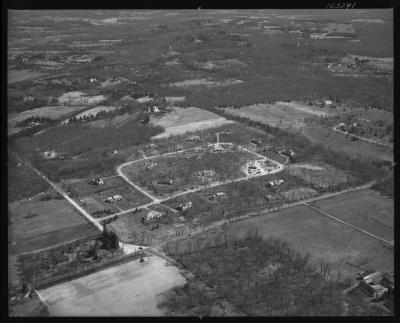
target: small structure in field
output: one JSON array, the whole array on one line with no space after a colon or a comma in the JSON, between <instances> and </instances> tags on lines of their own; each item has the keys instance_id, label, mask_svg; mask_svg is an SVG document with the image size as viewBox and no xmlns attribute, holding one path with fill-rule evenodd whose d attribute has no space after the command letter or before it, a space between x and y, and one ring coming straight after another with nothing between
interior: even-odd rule
<instances>
[{"instance_id":1,"label":"small structure in field","mask_svg":"<svg viewBox=\"0 0 400 323\"><path fill-rule=\"evenodd\" d=\"M271 201L276 200L276 197L272 195L268 194L267 193L264 197L267 201Z\"/></svg>"},{"instance_id":2,"label":"small structure in field","mask_svg":"<svg viewBox=\"0 0 400 323\"><path fill-rule=\"evenodd\" d=\"M146 224L151 221L156 219L160 219L161 217L165 216L165 213L161 212L153 211L149 211L146 215L141 217L141 221L139 221L143 224Z\"/></svg>"},{"instance_id":3,"label":"small structure in field","mask_svg":"<svg viewBox=\"0 0 400 323\"><path fill-rule=\"evenodd\" d=\"M157 181L157 184L167 185L171 185L174 184L174 180L169 178L164 178L162 179Z\"/></svg>"},{"instance_id":4,"label":"small structure in field","mask_svg":"<svg viewBox=\"0 0 400 323\"><path fill-rule=\"evenodd\" d=\"M284 180L282 179L277 180L271 181L266 183L266 187L275 187L280 186L283 182L284 184Z\"/></svg>"},{"instance_id":5,"label":"small structure in field","mask_svg":"<svg viewBox=\"0 0 400 323\"><path fill-rule=\"evenodd\" d=\"M281 154L288 156L291 160L293 158L295 154L293 150L285 148L280 150L279 149L278 153Z\"/></svg>"},{"instance_id":6,"label":"small structure in field","mask_svg":"<svg viewBox=\"0 0 400 323\"><path fill-rule=\"evenodd\" d=\"M93 185L95 185L99 186L104 185L104 181L102 179L98 178L92 178L88 180L87 183Z\"/></svg>"},{"instance_id":7,"label":"small structure in field","mask_svg":"<svg viewBox=\"0 0 400 323\"><path fill-rule=\"evenodd\" d=\"M57 158L57 154L58 155L55 150L49 150L51 151L46 151L42 153L43 158L46 159L53 159Z\"/></svg>"},{"instance_id":8,"label":"small structure in field","mask_svg":"<svg viewBox=\"0 0 400 323\"><path fill-rule=\"evenodd\" d=\"M187 201L189 202L185 202L180 204L176 207L176 210L181 211L183 211L190 208L191 206L192 208L192 203L191 201Z\"/></svg>"},{"instance_id":9,"label":"small structure in field","mask_svg":"<svg viewBox=\"0 0 400 323\"><path fill-rule=\"evenodd\" d=\"M145 165L145 170L150 170L155 168L158 164L154 162L150 161L152 162L147 162Z\"/></svg>"},{"instance_id":10,"label":"small structure in field","mask_svg":"<svg viewBox=\"0 0 400 323\"><path fill-rule=\"evenodd\" d=\"M226 193L224 192L218 192L209 197L209 199L213 201L217 201L226 197Z\"/></svg>"},{"instance_id":11,"label":"small structure in field","mask_svg":"<svg viewBox=\"0 0 400 323\"><path fill-rule=\"evenodd\" d=\"M189 135L186 139L186 141L199 141L200 139L200 137L199 136L191 135L190 137Z\"/></svg>"},{"instance_id":12,"label":"small structure in field","mask_svg":"<svg viewBox=\"0 0 400 323\"><path fill-rule=\"evenodd\" d=\"M198 171L194 172L194 175L200 179L200 180L204 181L208 181L212 180L216 173L214 170L200 170L202 171Z\"/></svg>"},{"instance_id":13,"label":"small structure in field","mask_svg":"<svg viewBox=\"0 0 400 323\"><path fill-rule=\"evenodd\" d=\"M157 145L153 143L146 145L143 147L143 150L147 151L157 148Z\"/></svg>"},{"instance_id":14,"label":"small structure in field","mask_svg":"<svg viewBox=\"0 0 400 323\"><path fill-rule=\"evenodd\" d=\"M52 160L57 159L64 159L65 157L65 153L61 153L57 152L54 150L49 150L51 151L46 151L41 154L44 159Z\"/></svg>"},{"instance_id":15,"label":"small structure in field","mask_svg":"<svg viewBox=\"0 0 400 323\"><path fill-rule=\"evenodd\" d=\"M259 139L253 138L251 139L251 143L255 144L256 146L260 146L262 143L263 142Z\"/></svg>"},{"instance_id":16,"label":"small structure in field","mask_svg":"<svg viewBox=\"0 0 400 323\"><path fill-rule=\"evenodd\" d=\"M359 288L365 293L369 296L377 298L381 297L385 293L389 290L385 287L381 285L381 282L384 275L384 272L374 272L364 277L361 281L359 285Z\"/></svg>"},{"instance_id":17,"label":"small structure in field","mask_svg":"<svg viewBox=\"0 0 400 323\"><path fill-rule=\"evenodd\" d=\"M122 196L118 195L113 195L115 196L108 197L105 201L105 202L110 203L114 203L122 200Z\"/></svg>"}]
</instances>

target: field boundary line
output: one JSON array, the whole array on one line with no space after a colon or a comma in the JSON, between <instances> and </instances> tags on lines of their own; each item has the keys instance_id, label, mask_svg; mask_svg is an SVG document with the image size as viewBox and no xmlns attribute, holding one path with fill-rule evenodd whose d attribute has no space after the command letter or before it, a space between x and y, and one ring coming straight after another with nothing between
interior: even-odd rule
<instances>
[{"instance_id":1,"label":"field boundary line","mask_svg":"<svg viewBox=\"0 0 400 323\"><path fill-rule=\"evenodd\" d=\"M327 217L328 217L338 222L348 226L360 232L370 236L383 242L389 245L390 245L394 246L394 244L384 239L355 226L342 220L331 215L312 206L306 203L303 203L303 205L304 205Z\"/></svg>"}]
</instances>

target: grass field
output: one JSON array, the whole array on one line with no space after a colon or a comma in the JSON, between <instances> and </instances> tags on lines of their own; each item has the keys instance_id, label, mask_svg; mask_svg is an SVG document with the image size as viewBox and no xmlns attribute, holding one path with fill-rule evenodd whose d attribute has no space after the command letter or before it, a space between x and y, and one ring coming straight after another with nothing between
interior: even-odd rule
<instances>
[{"instance_id":1,"label":"grass field","mask_svg":"<svg viewBox=\"0 0 400 323\"><path fill-rule=\"evenodd\" d=\"M37 78L46 74L47 73L42 73L37 71L19 70L9 70L8 73L8 84L9 84L22 81L29 80Z\"/></svg>"},{"instance_id":2,"label":"grass field","mask_svg":"<svg viewBox=\"0 0 400 323\"><path fill-rule=\"evenodd\" d=\"M363 190L361 191L353 192L343 195L337 196L333 198L326 199L315 202L313 206L327 213L344 221L369 232L385 239L388 241L393 241L394 237L394 200L390 198L383 196L378 192L371 190Z\"/></svg>"},{"instance_id":3,"label":"grass field","mask_svg":"<svg viewBox=\"0 0 400 323\"><path fill-rule=\"evenodd\" d=\"M339 272L344 277L349 277L354 278L360 270L346 263L350 262L354 264L361 265L366 269L381 270L389 270L393 269L394 261L393 252L383 247L381 242L349 227L328 218L305 206L300 206L283 210L233 224L228 232L238 237L244 237L246 233L249 229L257 229L259 234L264 238L273 237L284 241L288 241L289 245L297 251L303 254L311 253L311 261L317 264L322 260L331 263L333 272Z\"/></svg>"},{"instance_id":4,"label":"grass field","mask_svg":"<svg viewBox=\"0 0 400 323\"><path fill-rule=\"evenodd\" d=\"M165 115L158 119L152 117L152 124L165 128L164 132L153 137L155 139L184 134L188 132L193 132L210 128L218 127L227 124L233 123L233 121L228 120L213 113L202 109L192 107L186 108L173 107L171 113Z\"/></svg>"},{"instance_id":5,"label":"grass field","mask_svg":"<svg viewBox=\"0 0 400 323\"><path fill-rule=\"evenodd\" d=\"M38 291L47 303L50 315L55 316L162 316L164 312L157 307L158 295L173 287L185 284L185 278L181 276L177 268L172 266L166 266L166 261L157 257L146 257L146 261L141 263L137 260L113 267L64 283Z\"/></svg>"},{"instance_id":6,"label":"grass field","mask_svg":"<svg viewBox=\"0 0 400 323\"><path fill-rule=\"evenodd\" d=\"M353 157L357 157L359 155L366 158L382 160L393 161L394 156L392 151L386 148L363 141L360 140L356 141L351 141L351 139L341 134L336 133L329 129L316 125L307 125L301 132L308 137L310 137L315 141L322 144L326 147L330 147L335 150L341 150Z\"/></svg>"},{"instance_id":7,"label":"grass field","mask_svg":"<svg viewBox=\"0 0 400 323\"><path fill-rule=\"evenodd\" d=\"M224 110L229 113L250 118L252 120L258 121L274 126L286 129L291 128L299 128L304 126L304 118L313 115L320 115L324 116L328 114L325 109L320 109L310 106L293 103L278 102L272 105L270 104L258 104L242 107L240 109L226 108Z\"/></svg>"},{"instance_id":8,"label":"grass field","mask_svg":"<svg viewBox=\"0 0 400 323\"><path fill-rule=\"evenodd\" d=\"M72 240L86 236L96 232L95 228L88 224L69 204L66 200L58 200L40 201L38 196L31 200L23 200L9 204L9 216L12 223L9 227L9 254L15 254L30 251L51 246L52 245Z\"/></svg>"},{"instance_id":9,"label":"grass field","mask_svg":"<svg viewBox=\"0 0 400 323\"><path fill-rule=\"evenodd\" d=\"M54 120L56 120L74 113L85 109L87 106L44 106L46 107L37 108L30 110L24 111L14 115L10 115L8 119L8 133L11 134L19 131L21 129L17 127L17 123L22 121L31 117L42 117Z\"/></svg>"}]
</instances>

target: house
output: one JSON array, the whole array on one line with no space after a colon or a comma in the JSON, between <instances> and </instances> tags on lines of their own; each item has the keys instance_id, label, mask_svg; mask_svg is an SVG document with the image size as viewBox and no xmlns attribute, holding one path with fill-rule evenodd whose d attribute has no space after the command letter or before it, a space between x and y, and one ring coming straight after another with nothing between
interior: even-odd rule
<instances>
[{"instance_id":1,"label":"house","mask_svg":"<svg viewBox=\"0 0 400 323\"><path fill-rule=\"evenodd\" d=\"M102 179L98 178L92 178L87 181L89 185L90 184L99 186L104 185L104 181Z\"/></svg>"},{"instance_id":2,"label":"house","mask_svg":"<svg viewBox=\"0 0 400 323\"><path fill-rule=\"evenodd\" d=\"M180 204L175 208L179 211L183 211L191 207L192 207L192 203L191 201L187 201L189 202L185 202Z\"/></svg>"},{"instance_id":3,"label":"house","mask_svg":"<svg viewBox=\"0 0 400 323\"><path fill-rule=\"evenodd\" d=\"M192 135L188 137L187 136L186 141L198 141L201 139L199 138L201 137Z\"/></svg>"},{"instance_id":4,"label":"house","mask_svg":"<svg viewBox=\"0 0 400 323\"><path fill-rule=\"evenodd\" d=\"M108 198L104 201L110 203L114 203L122 200L122 196L118 195L113 195L115 196L107 197Z\"/></svg>"},{"instance_id":5,"label":"house","mask_svg":"<svg viewBox=\"0 0 400 323\"><path fill-rule=\"evenodd\" d=\"M218 192L216 193L211 196L210 195L210 200L218 200L222 199L226 197L226 193L224 192Z\"/></svg>"},{"instance_id":6,"label":"house","mask_svg":"<svg viewBox=\"0 0 400 323\"><path fill-rule=\"evenodd\" d=\"M282 179L277 180L271 181L266 183L266 187L276 187L282 184L283 182L284 184L284 180Z\"/></svg>"},{"instance_id":7,"label":"house","mask_svg":"<svg viewBox=\"0 0 400 323\"><path fill-rule=\"evenodd\" d=\"M283 150L279 150L278 153L281 154L285 155L291 158L294 158L292 157L296 154L292 151L294 150L288 149L281 149Z\"/></svg>"},{"instance_id":8,"label":"house","mask_svg":"<svg viewBox=\"0 0 400 323\"><path fill-rule=\"evenodd\" d=\"M251 139L251 143L252 143L256 145L261 145L262 144L261 140L260 140L253 138Z\"/></svg>"},{"instance_id":9,"label":"house","mask_svg":"<svg viewBox=\"0 0 400 323\"><path fill-rule=\"evenodd\" d=\"M149 144L143 147L143 150L151 150L156 148L157 146L158 145L151 143L153 144Z\"/></svg>"},{"instance_id":10,"label":"house","mask_svg":"<svg viewBox=\"0 0 400 323\"><path fill-rule=\"evenodd\" d=\"M174 181L173 179L165 178L156 182L159 184L167 185L171 185L175 182Z\"/></svg>"},{"instance_id":11,"label":"house","mask_svg":"<svg viewBox=\"0 0 400 323\"><path fill-rule=\"evenodd\" d=\"M143 224L145 224L149 221L151 221L155 219L159 219L164 216L165 216L165 213L156 211L149 211L144 217L143 215L140 222Z\"/></svg>"},{"instance_id":12,"label":"house","mask_svg":"<svg viewBox=\"0 0 400 323\"><path fill-rule=\"evenodd\" d=\"M156 167L158 164L154 162L147 162L145 165L145 170L150 170Z\"/></svg>"},{"instance_id":13,"label":"house","mask_svg":"<svg viewBox=\"0 0 400 323\"><path fill-rule=\"evenodd\" d=\"M360 283L359 286L360 289L369 296L372 297L379 298L389 290L385 287L381 285L381 282L384 275L384 272L378 271L380 272L374 272L364 277L363 278Z\"/></svg>"},{"instance_id":14,"label":"house","mask_svg":"<svg viewBox=\"0 0 400 323\"><path fill-rule=\"evenodd\" d=\"M390 288L394 289L394 277L392 273L386 272L382 275L381 285L389 289Z\"/></svg>"},{"instance_id":15,"label":"house","mask_svg":"<svg viewBox=\"0 0 400 323\"><path fill-rule=\"evenodd\" d=\"M51 151L46 151L42 153L43 158L46 159L53 159L57 158L57 154L55 150L49 150Z\"/></svg>"},{"instance_id":16,"label":"house","mask_svg":"<svg viewBox=\"0 0 400 323\"><path fill-rule=\"evenodd\" d=\"M276 199L273 195L267 194L263 197L268 201L271 201Z\"/></svg>"}]
</instances>

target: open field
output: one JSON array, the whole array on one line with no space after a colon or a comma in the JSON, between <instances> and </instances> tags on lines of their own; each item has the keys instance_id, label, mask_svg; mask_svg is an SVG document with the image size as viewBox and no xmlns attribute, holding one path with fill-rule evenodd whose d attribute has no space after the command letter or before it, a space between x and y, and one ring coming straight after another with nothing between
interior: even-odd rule
<instances>
[{"instance_id":1,"label":"open field","mask_svg":"<svg viewBox=\"0 0 400 323\"><path fill-rule=\"evenodd\" d=\"M192 107L183 109L178 107L173 107L171 113L165 115L158 119L154 118L153 117L152 122L154 125L163 127L166 130L162 133L153 137L153 139L157 139L171 136L184 134L188 132L193 132L210 128L218 127L227 124L234 123L213 113L202 109Z\"/></svg>"},{"instance_id":2,"label":"open field","mask_svg":"<svg viewBox=\"0 0 400 323\"><path fill-rule=\"evenodd\" d=\"M335 150L341 150L353 157L357 157L359 155L366 158L382 160L387 161L393 161L394 156L392 151L384 147L372 144L361 140L357 141L353 141L345 136L337 133L329 129L316 125L307 125L302 131L303 134L326 147L330 147Z\"/></svg>"},{"instance_id":3,"label":"open field","mask_svg":"<svg viewBox=\"0 0 400 323\"><path fill-rule=\"evenodd\" d=\"M371 190L360 190L362 191L352 192L344 195L322 200L311 204L313 206L327 213L344 221L385 239L388 241L393 241L394 237L394 200L390 198L383 196L378 192Z\"/></svg>"},{"instance_id":4,"label":"open field","mask_svg":"<svg viewBox=\"0 0 400 323\"><path fill-rule=\"evenodd\" d=\"M145 262L133 261L97 272L86 276L39 291L40 295L46 301L51 316L129 316L162 316L164 312L157 307L158 295L173 287L184 284L185 280L179 273L178 268L171 266L166 266L166 261L157 257L146 257Z\"/></svg>"},{"instance_id":5,"label":"open field","mask_svg":"<svg viewBox=\"0 0 400 323\"><path fill-rule=\"evenodd\" d=\"M347 262L354 264L363 266L364 269L383 270L389 270L393 269L394 261L393 251L383 247L382 242L335 221L328 218L305 206L298 206L236 223L233 224L229 230L230 233L238 237L244 237L246 232L250 229L257 229L259 234L264 238L272 237L287 241L292 248L303 254L311 253L311 261L317 264L322 260L330 263L334 272L340 272L343 277L355 277L360 270L346 263Z\"/></svg>"},{"instance_id":6,"label":"open field","mask_svg":"<svg viewBox=\"0 0 400 323\"><path fill-rule=\"evenodd\" d=\"M95 228L90 225L71 207L67 201L55 199L47 201L40 201L38 196L30 200L22 200L9 204L9 216L12 223L9 227L9 254L15 254L35 250L86 236L96 232Z\"/></svg>"},{"instance_id":7,"label":"open field","mask_svg":"<svg viewBox=\"0 0 400 323\"><path fill-rule=\"evenodd\" d=\"M61 118L80 111L85 109L87 106L44 106L46 107L36 108L31 110L27 110L13 115L9 115L8 120L8 133L10 134L18 132L21 128L17 128L17 123L22 121L31 117L46 118L53 120L57 120Z\"/></svg>"},{"instance_id":8,"label":"open field","mask_svg":"<svg viewBox=\"0 0 400 323\"><path fill-rule=\"evenodd\" d=\"M298 176L306 182L308 182L318 187L324 187L333 186L341 183L345 183L354 179L350 174L334 167L330 165L322 163L296 163L288 166L287 171L293 176Z\"/></svg>"},{"instance_id":9,"label":"open field","mask_svg":"<svg viewBox=\"0 0 400 323\"><path fill-rule=\"evenodd\" d=\"M8 84L34 79L44 75L46 75L46 73L38 72L38 71L18 70L9 70L8 73Z\"/></svg>"},{"instance_id":10,"label":"open field","mask_svg":"<svg viewBox=\"0 0 400 323\"><path fill-rule=\"evenodd\" d=\"M274 104L258 104L242 107L240 109L230 108L225 108L224 110L229 113L250 118L252 120L259 121L272 126L275 126L286 129L292 127L297 129L304 126L304 118L313 115L319 115L324 116L328 114L324 109L320 109L313 107L292 102L289 103L285 102L278 102Z\"/></svg>"}]
</instances>

